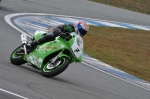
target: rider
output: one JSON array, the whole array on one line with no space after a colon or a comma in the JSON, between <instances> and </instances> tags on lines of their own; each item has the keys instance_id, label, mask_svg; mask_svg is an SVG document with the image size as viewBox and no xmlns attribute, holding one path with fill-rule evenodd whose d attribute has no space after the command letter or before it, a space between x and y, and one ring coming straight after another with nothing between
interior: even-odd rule
<instances>
[{"instance_id":1,"label":"rider","mask_svg":"<svg viewBox=\"0 0 150 99\"><path fill-rule=\"evenodd\" d=\"M54 27L53 34L51 33L47 33L45 36L38 40L33 41L26 45L29 46L31 47L29 48L32 48L38 45L42 44L46 42L55 40L55 37L60 36L61 33L68 33L75 32L81 36L82 37L86 34L89 29L89 26L85 21L81 20L79 21L73 25L71 24L66 24L58 26L55 28Z\"/></svg>"}]
</instances>

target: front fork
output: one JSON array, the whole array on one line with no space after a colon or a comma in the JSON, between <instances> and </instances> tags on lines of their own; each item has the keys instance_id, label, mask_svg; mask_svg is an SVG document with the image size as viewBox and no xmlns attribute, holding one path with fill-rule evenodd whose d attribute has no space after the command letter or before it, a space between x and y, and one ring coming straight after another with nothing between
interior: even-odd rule
<instances>
[{"instance_id":1,"label":"front fork","mask_svg":"<svg viewBox=\"0 0 150 99\"><path fill-rule=\"evenodd\" d=\"M57 59L58 59L60 54L63 53L64 50L60 51L62 52L58 52L60 53L52 59L50 63L53 64L55 64Z\"/></svg>"},{"instance_id":2,"label":"front fork","mask_svg":"<svg viewBox=\"0 0 150 99\"><path fill-rule=\"evenodd\" d=\"M59 64L61 63L61 59L59 62L58 60L57 62L58 58L64 57L62 56L67 57L70 59L67 55L63 54L64 50L63 49L60 53L59 51L59 54L50 60L48 66L47 64L47 69L51 69L57 66L59 66Z\"/></svg>"}]
</instances>

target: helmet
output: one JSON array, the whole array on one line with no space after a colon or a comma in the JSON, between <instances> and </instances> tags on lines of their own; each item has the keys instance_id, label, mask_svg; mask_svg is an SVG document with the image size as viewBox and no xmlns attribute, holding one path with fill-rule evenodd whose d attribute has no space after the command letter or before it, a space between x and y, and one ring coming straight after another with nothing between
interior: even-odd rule
<instances>
[{"instance_id":1,"label":"helmet","mask_svg":"<svg viewBox=\"0 0 150 99\"><path fill-rule=\"evenodd\" d=\"M84 36L87 32L89 30L89 26L85 21L81 20L77 22L76 22L74 26L75 32L81 36Z\"/></svg>"}]
</instances>

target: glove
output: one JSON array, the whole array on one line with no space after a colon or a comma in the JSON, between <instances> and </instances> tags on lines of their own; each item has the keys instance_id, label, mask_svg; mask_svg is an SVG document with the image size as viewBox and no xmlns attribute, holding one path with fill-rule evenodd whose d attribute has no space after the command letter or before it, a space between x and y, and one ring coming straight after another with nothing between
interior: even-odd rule
<instances>
[{"instance_id":1,"label":"glove","mask_svg":"<svg viewBox=\"0 0 150 99\"><path fill-rule=\"evenodd\" d=\"M73 37L69 34L71 33L60 33L60 35L62 38L67 40L68 41Z\"/></svg>"}]
</instances>

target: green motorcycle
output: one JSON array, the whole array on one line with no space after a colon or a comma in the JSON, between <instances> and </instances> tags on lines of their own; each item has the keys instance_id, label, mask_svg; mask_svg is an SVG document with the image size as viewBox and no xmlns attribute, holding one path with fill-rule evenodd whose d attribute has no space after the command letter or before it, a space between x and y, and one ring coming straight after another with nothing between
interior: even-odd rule
<instances>
[{"instance_id":1,"label":"green motorcycle","mask_svg":"<svg viewBox=\"0 0 150 99\"><path fill-rule=\"evenodd\" d=\"M26 34L21 34L21 37L22 45L15 49L12 53L10 57L10 60L12 64L19 65L26 63L36 69L40 70L42 75L46 77L53 77L63 72L69 65L70 64L74 62L81 62L83 57L83 39L79 35L74 32L70 33L61 33L60 36L56 37L54 41L47 42L43 44L39 45L34 49L33 50L29 50L26 46L27 42L28 43ZM34 40L37 40L43 37L46 33L41 31L36 31L34 37L33 35Z\"/></svg>"}]
</instances>

